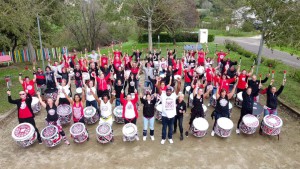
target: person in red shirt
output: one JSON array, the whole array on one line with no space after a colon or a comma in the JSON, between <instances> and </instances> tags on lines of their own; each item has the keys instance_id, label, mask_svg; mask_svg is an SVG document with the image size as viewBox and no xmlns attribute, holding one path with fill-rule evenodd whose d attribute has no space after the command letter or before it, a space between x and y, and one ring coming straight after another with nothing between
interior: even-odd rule
<instances>
[{"instance_id":1,"label":"person in red shirt","mask_svg":"<svg viewBox=\"0 0 300 169\"><path fill-rule=\"evenodd\" d=\"M238 65L237 73L238 79L237 89L237 93L244 91L246 89L247 81L248 77L252 75L253 73L254 66L251 67L251 70L248 74L247 72L244 68L241 73L240 70L240 65Z\"/></svg>"},{"instance_id":2,"label":"person in red shirt","mask_svg":"<svg viewBox=\"0 0 300 169\"><path fill-rule=\"evenodd\" d=\"M75 48L73 51L74 51L73 55L69 54L68 57L70 65L70 67L74 69L75 64L76 64L75 60L77 57Z\"/></svg>"},{"instance_id":3,"label":"person in red shirt","mask_svg":"<svg viewBox=\"0 0 300 169\"><path fill-rule=\"evenodd\" d=\"M104 67L104 66L109 64L109 60L107 56L104 54L102 56L101 54L99 60L99 64L103 69Z\"/></svg>"},{"instance_id":4,"label":"person in red shirt","mask_svg":"<svg viewBox=\"0 0 300 169\"><path fill-rule=\"evenodd\" d=\"M179 70L173 74L175 75L180 75L181 77L182 73L182 69L183 69L182 63L180 59L178 59L177 58L176 63L173 67L173 70Z\"/></svg>"},{"instance_id":5,"label":"person in red shirt","mask_svg":"<svg viewBox=\"0 0 300 169\"><path fill-rule=\"evenodd\" d=\"M119 58L119 60L121 60L122 52L123 51L119 51L119 49L114 50L114 45L112 45L112 49L114 57L114 59ZM121 44L121 50L122 48L122 42Z\"/></svg>"},{"instance_id":6,"label":"person in red shirt","mask_svg":"<svg viewBox=\"0 0 300 169\"><path fill-rule=\"evenodd\" d=\"M78 59L78 62L80 66L80 70L83 72L87 72L88 71L87 64L88 63L87 60L88 59L86 59L82 57L81 57L79 61Z\"/></svg>"},{"instance_id":7,"label":"person in red shirt","mask_svg":"<svg viewBox=\"0 0 300 169\"><path fill-rule=\"evenodd\" d=\"M221 91L223 89L225 89L227 93L231 92L229 90L229 85L234 82L236 78L233 78L227 79L225 74L223 74L222 76L222 80L221 78L219 84L220 90L219 91Z\"/></svg>"},{"instance_id":8,"label":"person in red shirt","mask_svg":"<svg viewBox=\"0 0 300 169\"><path fill-rule=\"evenodd\" d=\"M204 66L205 64L205 57L209 52L207 44L206 45L206 53L202 47L199 52L197 49L198 59L197 61L198 65L199 66ZM197 45L198 47L198 44Z\"/></svg>"},{"instance_id":9,"label":"person in red shirt","mask_svg":"<svg viewBox=\"0 0 300 169\"><path fill-rule=\"evenodd\" d=\"M211 85L212 83L215 71L215 68L212 68L211 65L208 65L208 66L205 71L206 73L206 80L208 85Z\"/></svg>"},{"instance_id":10,"label":"person in red shirt","mask_svg":"<svg viewBox=\"0 0 300 169\"><path fill-rule=\"evenodd\" d=\"M24 91L28 90L28 95L29 93L32 97L33 96L35 95L35 91L34 84L36 81L36 75L34 72L34 77L31 81L28 76L24 77L26 78L22 80L22 73L19 73L19 81L22 86Z\"/></svg>"},{"instance_id":11,"label":"person in red shirt","mask_svg":"<svg viewBox=\"0 0 300 169\"><path fill-rule=\"evenodd\" d=\"M184 95L186 91L186 87L188 86L191 86L191 82L193 78L194 71L195 70L190 67L192 66L188 66L188 68L184 69L184 84L183 93Z\"/></svg>"},{"instance_id":12,"label":"person in red shirt","mask_svg":"<svg viewBox=\"0 0 300 169\"><path fill-rule=\"evenodd\" d=\"M16 104L17 105L18 113L18 118L19 124L24 123L30 123L34 127L37 134L37 137L39 144L43 144L42 143L41 137L39 131L36 126L34 118L35 117L33 111L31 107L32 98L30 94L28 94L28 90L25 91L20 91L19 93L20 99L14 100L11 97L11 91L7 91L8 98L8 102L12 104Z\"/></svg>"},{"instance_id":13,"label":"person in red shirt","mask_svg":"<svg viewBox=\"0 0 300 169\"><path fill-rule=\"evenodd\" d=\"M218 57L217 61L218 65L222 60L223 62L223 59L229 54L225 52L222 51L224 50L219 50L221 51L216 53L216 54Z\"/></svg>"},{"instance_id":14,"label":"person in red shirt","mask_svg":"<svg viewBox=\"0 0 300 169\"><path fill-rule=\"evenodd\" d=\"M96 79L97 93L98 97L102 97L101 98L105 95L109 95L109 93L107 85L107 79L105 79L103 72L102 74L101 72L100 77L96 77Z\"/></svg>"},{"instance_id":15,"label":"person in red shirt","mask_svg":"<svg viewBox=\"0 0 300 169\"><path fill-rule=\"evenodd\" d=\"M121 66L122 66L122 62L120 58L121 57L115 57L112 64L113 64L114 71L116 72L117 69Z\"/></svg>"},{"instance_id":16,"label":"person in red shirt","mask_svg":"<svg viewBox=\"0 0 300 169\"><path fill-rule=\"evenodd\" d=\"M122 60L124 61L125 69L126 70L130 70L131 68L132 56L129 56L126 52L125 55Z\"/></svg>"}]
</instances>

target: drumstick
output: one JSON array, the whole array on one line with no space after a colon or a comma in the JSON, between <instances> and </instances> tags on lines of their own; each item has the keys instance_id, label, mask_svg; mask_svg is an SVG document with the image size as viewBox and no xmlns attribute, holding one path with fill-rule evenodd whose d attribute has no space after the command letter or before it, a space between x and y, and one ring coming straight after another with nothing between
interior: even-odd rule
<instances>
[{"instance_id":1,"label":"drumstick","mask_svg":"<svg viewBox=\"0 0 300 169\"><path fill-rule=\"evenodd\" d=\"M276 71L272 70L272 79L274 79L274 76L275 72Z\"/></svg>"},{"instance_id":2,"label":"drumstick","mask_svg":"<svg viewBox=\"0 0 300 169\"><path fill-rule=\"evenodd\" d=\"M242 58L240 56L239 65L241 65Z\"/></svg>"},{"instance_id":3,"label":"drumstick","mask_svg":"<svg viewBox=\"0 0 300 169\"><path fill-rule=\"evenodd\" d=\"M260 73L259 77L260 75L260 85L261 83L261 79L262 75Z\"/></svg>"},{"instance_id":4,"label":"drumstick","mask_svg":"<svg viewBox=\"0 0 300 169\"><path fill-rule=\"evenodd\" d=\"M284 70L284 79L286 79L286 70Z\"/></svg>"}]
</instances>

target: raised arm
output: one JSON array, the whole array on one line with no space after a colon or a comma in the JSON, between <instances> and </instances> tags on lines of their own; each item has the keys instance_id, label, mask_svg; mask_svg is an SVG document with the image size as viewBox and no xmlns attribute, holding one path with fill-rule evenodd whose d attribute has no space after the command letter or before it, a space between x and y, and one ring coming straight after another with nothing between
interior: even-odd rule
<instances>
[{"instance_id":1,"label":"raised arm","mask_svg":"<svg viewBox=\"0 0 300 169\"><path fill-rule=\"evenodd\" d=\"M98 103L100 106L101 102L101 101L93 91L94 90L90 89L90 92Z\"/></svg>"},{"instance_id":2,"label":"raised arm","mask_svg":"<svg viewBox=\"0 0 300 169\"><path fill-rule=\"evenodd\" d=\"M23 85L22 75L23 74L19 73L19 78L18 79L21 85L22 83Z\"/></svg>"},{"instance_id":3,"label":"raised arm","mask_svg":"<svg viewBox=\"0 0 300 169\"><path fill-rule=\"evenodd\" d=\"M37 94L39 101L42 106L42 107L46 108L46 104L42 99L40 95L40 92L37 92Z\"/></svg>"},{"instance_id":4,"label":"raised arm","mask_svg":"<svg viewBox=\"0 0 300 169\"><path fill-rule=\"evenodd\" d=\"M18 100L13 100L11 97L11 92L9 89L7 92L8 98L8 102L12 104L18 104Z\"/></svg>"},{"instance_id":5,"label":"raised arm","mask_svg":"<svg viewBox=\"0 0 300 169\"><path fill-rule=\"evenodd\" d=\"M236 82L233 89L231 91L227 96L228 96L228 99L231 99L235 93L236 89L238 83Z\"/></svg>"},{"instance_id":6,"label":"raised arm","mask_svg":"<svg viewBox=\"0 0 300 169\"><path fill-rule=\"evenodd\" d=\"M60 105L59 104L59 96L61 91L58 91L58 93L55 103L56 106Z\"/></svg>"},{"instance_id":7,"label":"raised arm","mask_svg":"<svg viewBox=\"0 0 300 169\"><path fill-rule=\"evenodd\" d=\"M176 91L176 95L178 95L179 91L180 93L181 85L181 80L177 80L177 86Z\"/></svg>"},{"instance_id":8,"label":"raised arm","mask_svg":"<svg viewBox=\"0 0 300 169\"><path fill-rule=\"evenodd\" d=\"M70 103L72 106L74 103L74 101L68 96L64 90L62 91L66 98Z\"/></svg>"}]
</instances>

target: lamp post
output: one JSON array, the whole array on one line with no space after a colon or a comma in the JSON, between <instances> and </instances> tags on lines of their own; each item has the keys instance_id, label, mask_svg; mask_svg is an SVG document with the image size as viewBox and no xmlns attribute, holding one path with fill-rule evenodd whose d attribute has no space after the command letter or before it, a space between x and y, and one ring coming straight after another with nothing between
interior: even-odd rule
<instances>
[{"instance_id":1,"label":"lamp post","mask_svg":"<svg viewBox=\"0 0 300 169\"><path fill-rule=\"evenodd\" d=\"M37 22L38 26L39 40L41 52L42 58L41 56L42 60L43 70L45 70L44 58L43 53L42 47L41 34L40 28L39 17L37 13Z\"/></svg>"}]
</instances>

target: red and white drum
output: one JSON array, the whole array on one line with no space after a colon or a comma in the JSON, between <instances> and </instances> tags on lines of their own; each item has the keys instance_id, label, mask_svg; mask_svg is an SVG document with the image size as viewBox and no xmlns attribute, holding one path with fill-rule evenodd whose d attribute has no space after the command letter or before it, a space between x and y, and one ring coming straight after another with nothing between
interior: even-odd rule
<instances>
[{"instance_id":1,"label":"red and white drum","mask_svg":"<svg viewBox=\"0 0 300 169\"><path fill-rule=\"evenodd\" d=\"M160 121L162 121L162 104L158 104L157 106L156 104L155 111L155 118Z\"/></svg>"},{"instance_id":2,"label":"red and white drum","mask_svg":"<svg viewBox=\"0 0 300 169\"><path fill-rule=\"evenodd\" d=\"M38 113L41 109L41 106L38 98L36 97L32 97L32 101L31 106L32 109L34 114Z\"/></svg>"},{"instance_id":3,"label":"red and white drum","mask_svg":"<svg viewBox=\"0 0 300 169\"><path fill-rule=\"evenodd\" d=\"M76 123L75 123L71 126L70 131L71 137L73 138L75 143L81 143L85 142L88 138L88 133L84 124L80 122Z\"/></svg>"},{"instance_id":4,"label":"red and white drum","mask_svg":"<svg viewBox=\"0 0 300 169\"><path fill-rule=\"evenodd\" d=\"M33 144L36 140L37 139L37 135L33 126L29 123L21 123L14 128L12 132L12 137L16 142L19 146L24 147L24 148L29 146Z\"/></svg>"},{"instance_id":5,"label":"red and white drum","mask_svg":"<svg viewBox=\"0 0 300 169\"><path fill-rule=\"evenodd\" d=\"M83 81L88 80L90 80L90 76L89 73L85 72L84 73L83 71L82 76Z\"/></svg>"},{"instance_id":6,"label":"red and white drum","mask_svg":"<svg viewBox=\"0 0 300 169\"><path fill-rule=\"evenodd\" d=\"M84 117L87 124L92 124L96 123L99 119L100 118L99 115L96 110L93 106L87 106L89 107L84 108Z\"/></svg>"},{"instance_id":7,"label":"red and white drum","mask_svg":"<svg viewBox=\"0 0 300 169\"><path fill-rule=\"evenodd\" d=\"M255 133L258 126L259 126L259 122L257 118L254 115L249 114L245 115L242 119L242 122L241 122L239 127L242 132L246 134L251 134Z\"/></svg>"},{"instance_id":8,"label":"red and white drum","mask_svg":"<svg viewBox=\"0 0 300 169\"><path fill-rule=\"evenodd\" d=\"M242 92L240 92L237 94L236 103L235 101L236 106L241 108L242 106L243 99L242 94Z\"/></svg>"},{"instance_id":9,"label":"red and white drum","mask_svg":"<svg viewBox=\"0 0 300 169\"><path fill-rule=\"evenodd\" d=\"M222 117L218 119L217 122L216 126L214 130L217 135L221 137L229 137L231 133L233 127L233 123L230 119L225 117Z\"/></svg>"},{"instance_id":10,"label":"red and white drum","mask_svg":"<svg viewBox=\"0 0 300 169\"><path fill-rule=\"evenodd\" d=\"M57 127L53 125L50 125L46 127L42 130L41 135L41 137L43 141L47 147L54 147L59 144L60 144L61 140L62 140L62 136L59 133L59 131Z\"/></svg>"},{"instance_id":11,"label":"red and white drum","mask_svg":"<svg viewBox=\"0 0 300 169\"><path fill-rule=\"evenodd\" d=\"M203 74L205 69L204 68L203 66L200 66L196 68L196 72L201 75Z\"/></svg>"},{"instance_id":12,"label":"red and white drum","mask_svg":"<svg viewBox=\"0 0 300 169\"><path fill-rule=\"evenodd\" d=\"M63 105L59 105L57 108L57 113L59 116L59 120L61 125L65 125L70 123L72 118L72 110L71 106L66 104L61 104Z\"/></svg>"},{"instance_id":13,"label":"red and white drum","mask_svg":"<svg viewBox=\"0 0 300 169\"><path fill-rule=\"evenodd\" d=\"M137 131L137 126L135 124L131 123L128 123L124 125L122 129L123 134L126 141L134 141L136 139Z\"/></svg>"},{"instance_id":14,"label":"red and white drum","mask_svg":"<svg viewBox=\"0 0 300 169\"><path fill-rule=\"evenodd\" d=\"M101 125L100 123L96 129L97 137L97 141L100 143L104 144L112 141L113 137L112 129L110 124L106 123L101 123Z\"/></svg>"},{"instance_id":15,"label":"red and white drum","mask_svg":"<svg viewBox=\"0 0 300 169\"><path fill-rule=\"evenodd\" d=\"M49 93L48 94L45 90L45 99L48 100L46 99L51 98L54 102L57 98L58 94L58 92L56 91Z\"/></svg>"},{"instance_id":16,"label":"red and white drum","mask_svg":"<svg viewBox=\"0 0 300 169\"><path fill-rule=\"evenodd\" d=\"M80 95L82 94L82 88L80 87L78 88L76 88L76 93Z\"/></svg>"},{"instance_id":17,"label":"red and white drum","mask_svg":"<svg viewBox=\"0 0 300 169\"><path fill-rule=\"evenodd\" d=\"M202 137L206 135L208 127L209 127L209 125L206 119L199 117L200 118L195 118L193 121L193 123L191 129L192 134L196 137Z\"/></svg>"},{"instance_id":18,"label":"red and white drum","mask_svg":"<svg viewBox=\"0 0 300 169\"><path fill-rule=\"evenodd\" d=\"M271 136L275 136L280 134L281 126L282 128L283 123L280 117L279 117L275 115L266 115L263 119L263 121L261 127L262 131L266 134Z\"/></svg>"},{"instance_id":19,"label":"red and white drum","mask_svg":"<svg viewBox=\"0 0 300 169\"><path fill-rule=\"evenodd\" d=\"M124 119L122 117L123 106L118 106L114 108L113 113L115 118L115 122L118 123L124 123Z\"/></svg>"}]
</instances>

